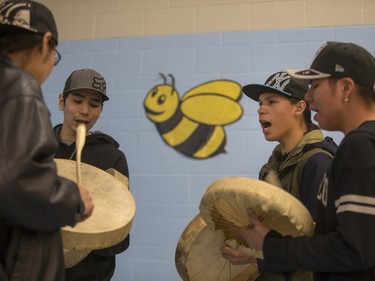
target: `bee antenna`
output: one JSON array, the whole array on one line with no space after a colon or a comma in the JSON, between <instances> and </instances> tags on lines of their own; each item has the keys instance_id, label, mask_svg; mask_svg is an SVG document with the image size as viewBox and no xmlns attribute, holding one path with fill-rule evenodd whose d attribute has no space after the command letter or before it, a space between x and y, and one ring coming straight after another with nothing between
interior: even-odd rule
<instances>
[{"instance_id":1,"label":"bee antenna","mask_svg":"<svg viewBox=\"0 0 375 281\"><path fill-rule=\"evenodd\" d=\"M172 84L171 83L173 90L175 87L175 79L173 75L171 74L167 75L171 78Z\"/></svg>"},{"instance_id":2,"label":"bee antenna","mask_svg":"<svg viewBox=\"0 0 375 281\"><path fill-rule=\"evenodd\" d=\"M164 84L167 84L167 80L165 75L161 73L158 74L162 77Z\"/></svg>"}]
</instances>

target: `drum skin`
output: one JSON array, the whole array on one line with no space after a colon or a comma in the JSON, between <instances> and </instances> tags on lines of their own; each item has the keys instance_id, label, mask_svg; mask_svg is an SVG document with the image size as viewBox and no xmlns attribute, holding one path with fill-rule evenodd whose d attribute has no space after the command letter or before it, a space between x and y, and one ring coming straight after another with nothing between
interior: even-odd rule
<instances>
[{"instance_id":1,"label":"drum skin","mask_svg":"<svg viewBox=\"0 0 375 281\"><path fill-rule=\"evenodd\" d=\"M264 225L284 235L299 236L304 235L308 236L312 235L314 228L313 220L308 210L300 201L290 194L282 189L266 182L250 178L242 177L226 177L213 182L206 190L200 203L200 214L210 230L218 236L223 238L225 242L234 244L236 248L243 246L247 249L244 251L255 257L260 258L264 257L262 251L248 248L246 243L241 237L237 236L230 229L231 224L240 227L249 227L251 224L247 212L247 208L251 207Z\"/></svg>"},{"instance_id":2,"label":"drum skin","mask_svg":"<svg viewBox=\"0 0 375 281\"><path fill-rule=\"evenodd\" d=\"M73 227L67 226L61 228L62 238L66 262L66 267L70 267L78 262L82 259L92 250L107 248L116 244L123 240L129 234L135 214L136 209L134 200L128 188L126 176L117 180L114 172L107 172L86 163L81 163L82 184L89 192L95 205L92 215L86 220L77 224ZM76 182L76 162L71 160L61 159L55 159L58 175L69 179Z\"/></svg>"},{"instance_id":3,"label":"drum skin","mask_svg":"<svg viewBox=\"0 0 375 281\"><path fill-rule=\"evenodd\" d=\"M224 240L219 237L207 227L206 223L199 214L192 219L183 232L177 244L175 255L175 263L177 271L183 281L246 281L255 280L259 275L256 265L231 265L228 260L222 257L220 248L224 244Z\"/></svg>"}]
</instances>

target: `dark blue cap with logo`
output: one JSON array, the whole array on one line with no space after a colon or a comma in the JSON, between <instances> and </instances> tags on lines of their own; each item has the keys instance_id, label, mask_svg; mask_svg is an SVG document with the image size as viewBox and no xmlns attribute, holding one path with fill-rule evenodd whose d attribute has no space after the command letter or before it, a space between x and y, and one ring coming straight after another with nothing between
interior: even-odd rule
<instances>
[{"instance_id":1,"label":"dark blue cap with logo","mask_svg":"<svg viewBox=\"0 0 375 281\"><path fill-rule=\"evenodd\" d=\"M261 94L266 93L273 93L282 95L288 97L303 100L304 96L308 89L307 85L303 85L296 83L288 73L284 71L280 71L273 74L268 78L264 84L253 84L245 85L242 89L243 93L247 96L256 101L258 101Z\"/></svg>"}]
</instances>

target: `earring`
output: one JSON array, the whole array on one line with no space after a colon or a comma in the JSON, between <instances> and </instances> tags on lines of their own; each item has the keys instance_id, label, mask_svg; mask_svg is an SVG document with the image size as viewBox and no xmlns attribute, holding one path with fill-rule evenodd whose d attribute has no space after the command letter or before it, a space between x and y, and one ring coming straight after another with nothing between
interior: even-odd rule
<instances>
[{"instance_id":1,"label":"earring","mask_svg":"<svg viewBox=\"0 0 375 281\"><path fill-rule=\"evenodd\" d=\"M347 96L344 100L344 102L348 102L349 98Z\"/></svg>"}]
</instances>

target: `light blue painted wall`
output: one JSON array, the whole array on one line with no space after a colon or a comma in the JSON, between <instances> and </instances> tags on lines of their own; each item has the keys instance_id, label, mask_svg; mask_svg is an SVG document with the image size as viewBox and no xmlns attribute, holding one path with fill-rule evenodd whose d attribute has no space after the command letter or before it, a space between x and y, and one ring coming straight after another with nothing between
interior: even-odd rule
<instances>
[{"instance_id":1,"label":"light blue painted wall","mask_svg":"<svg viewBox=\"0 0 375 281\"><path fill-rule=\"evenodd\" d=\"M375 49L375 26L320 28L216 33L149 37L141 38L123 38L100 40L63 42L58 46L63 58L43 87L44 94L50 109L53 125L61 122L62 115L57 108L57 96L62 91L64 82L68 75L77 68L90 67L99 71L107 79L110 101L105 103L101 119L94 128L106 132L117 139L129 162L131 191L137 204L137 210L131 233L131 246L126 252L118 256L116 273L112 281L138 281L161 280L176 281L180 279L175 269L174 258L177 241L185 227L198 212L198 205L205 190L212 181L225 176L247 176L256 178L260 167L267 159L275 143L268 143L264 140L258 124L256 110L258 105L245 97L241 101L244 111L243 119L225 128L227 135L227 153L205 160L194 160L183 156L165 144L161 139L154 125L146 118L143 107L143 100L150 88L162 82L157 73L172 73L176 79L176 87L181 95L189 89L203 82L220 78L233 79L243 85L250 83L263 83L270 74L281 69L308 67L317 49L324 40L350 41L360 44L373 53ZM342 138L341 133L329 133L338 143Z\"/></svg>"}]
</instances>

